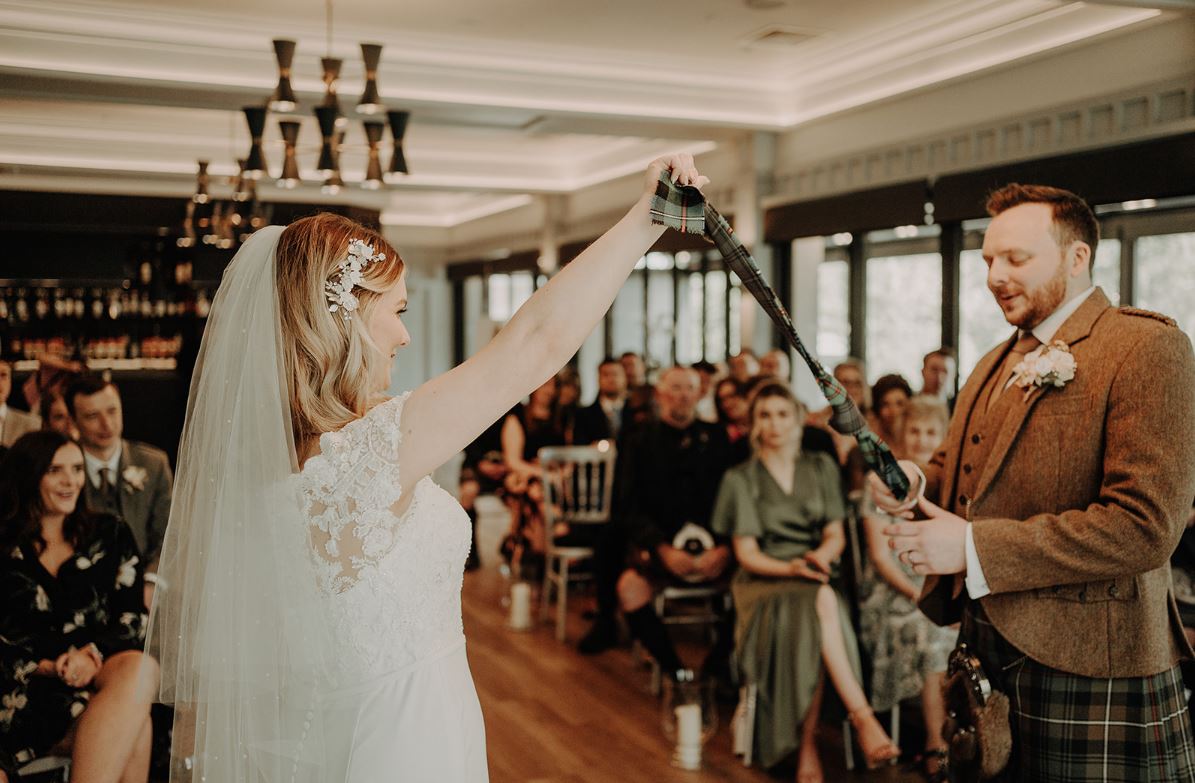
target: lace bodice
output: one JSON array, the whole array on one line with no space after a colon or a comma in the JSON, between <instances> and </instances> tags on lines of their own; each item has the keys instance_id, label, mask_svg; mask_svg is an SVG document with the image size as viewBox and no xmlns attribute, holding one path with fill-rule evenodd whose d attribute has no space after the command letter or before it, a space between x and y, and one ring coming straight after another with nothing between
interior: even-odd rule
<instances>
[{"instance_id":1,"label":"lace bodice","mask_svg":"<svg viewBox=\"0 0 1195 783\"><path fill-rule=\"evenodd\" d=\"M404 394L381 404L340 430L320 436L321 453L310 458L297 478L321 590L327 601L334 637L343 648L338 679L357 680L384 675L414 663L458 641L463 636L460 600L464 563L471 541L468 517L455 499L426 476L415 486L409 507L402 509L398 459Z\"/></svg>"}]
</instances>

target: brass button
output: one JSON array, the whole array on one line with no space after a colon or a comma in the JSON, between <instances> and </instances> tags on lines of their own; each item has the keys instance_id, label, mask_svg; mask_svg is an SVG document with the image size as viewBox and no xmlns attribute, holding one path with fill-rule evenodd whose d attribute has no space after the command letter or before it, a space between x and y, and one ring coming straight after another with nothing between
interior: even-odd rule
<instances>
[{"instance_id":1,"label":"brass button","mask_svg":"<svg viewBox=\"0 0 1195 783\"><path fill-rule=\"evenodd\" d=\"M1108 595L1113 598L1116 598L1119 594L1119 590L1117 585L1113 584L1108 587Z\"/></svg>"},{"instance_id":2,"label":"brass button","mask_svg":"<svg viewBox=\"0 0 1195 783\"><path fill-rule=\"evenodd\" d=\"M969 464L964 464L963 466L963 470L965 474L970 474L972 471L972 466Z\"/></svg>"},{"instance_id":3,"label":"brass button","mask_svg":"<svg viewBox=\"0 0 1195 783\"><path fill-rule=\"evenodd\" d=\"M1079 602L1083 603L1087 603L1087 594L1086 590L1081 590L1078 594L1078 598Z\"/></svg>"},{"instance_id":4,"label":"brass button","mask_svg":"<svg viewBox=\"0 0 1195 783\"><path fill-rule=\"evenodd\" d=\"M964 495L960 495L958 501L960 505L965 506L970 504L971 500L968 496Z\"/></svg>"},{"instance_id":5,"label":"brass button","mask_svg":"<svg viewBox=\"0 0 1195 783\"><path fill-rule=\"evenodd\" d=\"M979 444L981 441L981 436L978 434L973 434L971 440L973 444Z\"/></svg>"}]
</instances>

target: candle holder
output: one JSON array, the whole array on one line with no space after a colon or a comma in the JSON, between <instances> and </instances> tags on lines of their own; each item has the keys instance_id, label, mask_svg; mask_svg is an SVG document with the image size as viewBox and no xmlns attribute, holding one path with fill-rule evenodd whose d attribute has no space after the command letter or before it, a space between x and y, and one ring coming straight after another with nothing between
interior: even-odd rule
<instances>
[{"instance_id":1,"label":"candle holder","mask_svg":"<svg viewBox=\"0 0 1195 783\"><path fill-rule=\"evenodd\" d=\"M530 583L520 580L511 582L509 594L509 626L512 630L529 631L533 628L531 607L532 597L532 591Z\"/></svg>"},{"instance_id":2,"label":"candle holder","mask_svg":"<svg viewBox=\"0 0 1195 783\"><path fill-rule=\"evenodd\" d=\"M692 771L702 769L702 747L715 731L717 724L717 714L713 679L696 679L691 671L683 670L674 677L665 677L661 714L662 727L665 735L675 746L671 762L674 767Z\"/></svg>"}]
</instances>

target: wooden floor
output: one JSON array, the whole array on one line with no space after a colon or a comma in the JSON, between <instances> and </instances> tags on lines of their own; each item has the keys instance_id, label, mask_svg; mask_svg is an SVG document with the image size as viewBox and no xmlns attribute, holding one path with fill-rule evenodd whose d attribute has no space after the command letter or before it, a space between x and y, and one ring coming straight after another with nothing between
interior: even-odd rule
<instances>
[{"instance_id":1,"label":"wooden floor","mask_svg":"<svg viewBox=\"0 0 1195 783\"><path fill-rule=\"evenodd\" d=\"M793 779L792 769L771 775L756 768L746 768L731 752L728 723L732 706L723 707L717 732L704 749L704 770L686 773L670 766L670 748L661 730L659 702L648 690L648 672L633 661L629 650L620 648L593 657L581 656L572 645L588 626L575 603L570 608L568 646L556 642L550 624L537 625L533 632L515 632L506 627L507 616L501 602L507 584L492 564L465 576L464 619L469 658L485 717L492 783L638 783L642 781L678 781L700 783L719 781L764 783ZM827 781L920 781L922 776L893 767L878 772L845 772L840 732L826 725L819 740Z\"/></svg>"}]
</instances>

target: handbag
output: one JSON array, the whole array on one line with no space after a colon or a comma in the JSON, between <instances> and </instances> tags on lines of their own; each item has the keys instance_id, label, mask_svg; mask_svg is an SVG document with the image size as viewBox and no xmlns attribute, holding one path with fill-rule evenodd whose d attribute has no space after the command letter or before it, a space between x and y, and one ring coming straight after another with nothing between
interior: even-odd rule
<instances>
[{"instance_id":1,"label":"handbag","mask_svg":"<svg viewBox=\"0 0 1195 783\"><path fill-rule=\"evenodd\" d=\"M954 781L975 781L990 780L1000 774L1008 763L1012 746L1008 696L992 687L978 658L972 654L966 643L960 643L949 655L947 673L943 687L948 716L942 730L943 738L947 743L950 779Z\"/></svg>"}]
</instances>

